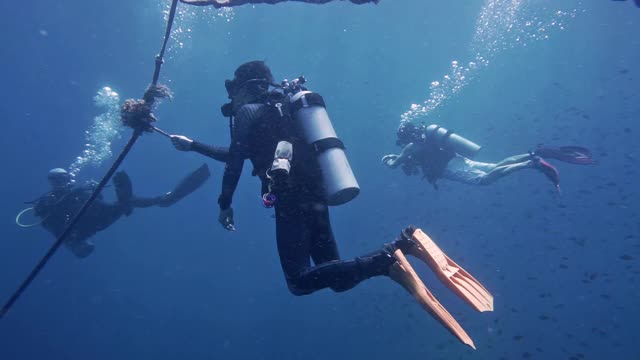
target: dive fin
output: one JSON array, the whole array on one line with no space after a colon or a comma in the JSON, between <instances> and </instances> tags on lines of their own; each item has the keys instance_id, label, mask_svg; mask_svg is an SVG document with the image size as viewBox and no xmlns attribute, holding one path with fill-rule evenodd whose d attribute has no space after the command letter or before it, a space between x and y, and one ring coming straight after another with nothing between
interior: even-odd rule
<instances>
[{"instance_id":1,"label":"dive fin","mask_svg":"<svg viewBox=\"0 0 640 360\"><path fill-rule=\"evenodd\" d=\"M550 158L569 163L583 165L590 165L595 163L592 157L590 150L586 148L577 146L571 146L549 147L541 145L538 145L534 153L537 156L544 158Z\"/></svg>"},{"instance_id":2,"label":"dive fin","mask_svg":"<svg viewBox=\"0 0 640 360\"><path fill-rule=\"evenodd\" d=\"M161 207L171 206L196 190L203 185L210 176L210 172L207 164L204 164L180 181L176 187L170 192L163 196L162 199L158 205Z\"/></svg>"},{"instance_id":3,"label":"dive fin","mask_svg":"<svg viewBox=\"0 0 640 360\"><path fill-rule=\"evenodd\" d=\"M493 297L485 287L459 265L449 258L435 243L431 238L420 229L416 229L413 233L411 239L416 246L411 247L407 253L418 258L427 264L437 276L441 282L466 302L480 312L489 311L493 311Z\"/></svg>"},{"instance_id":4,"label":"dive fin","mask_svg":"<svg viewBox=\"0 0 640 360\"><path fill-rule=\"evenodd\" d=\"M535 168L542 172L554 185L557 191L560 192L560 176L558 170L552 165L540 157L536 155L533 160L535 163Z\"/></svg>"},{"instance_id":5,"label":"dive fin","mask_svg":"<svg viewBox=\"0 0 640 360\"><path fill-rule=\"evenodd\" d=\"M429 313L463 343L474 349L476 349L472 339L450 313L446 310L426 287L410 264L401 250L398 249L392 254L397 261L391 266L389 276L395 281L404 287L420 304Z\"/></svg>"},{"instance_id":6,"label":"dive fin","mask_svg":"<svg viewBox=\"0 0 640 360\"><path fill-rule=\"evenodd\" d=\"M133 209L132 201L133 195L132 183L128 175L123 170L114 174L113 181L118 202L118 203L122 208L124 213L128 216L132 213Z\"/></svg>"}]
</instances>

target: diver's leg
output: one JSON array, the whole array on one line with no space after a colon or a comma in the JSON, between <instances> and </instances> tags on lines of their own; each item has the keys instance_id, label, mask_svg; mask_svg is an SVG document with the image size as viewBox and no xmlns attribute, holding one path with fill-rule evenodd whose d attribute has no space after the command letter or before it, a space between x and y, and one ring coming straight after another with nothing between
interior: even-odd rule
<instances>
[{"instance_id":1,"label":"diver's leg","mask_svg":"<svg viewBox=\"0 0 640 360\"><path fill-rule=\"evenodd\" d=\"M503 160L496 164L494 165L497 167L508 165L516 163L520 163L531 159L531 154L519 154L521 155L517 155L509 157Z\"/></svg>"},{"instance_id":2,"label":"diver's leg","mask_svg":"<svg viewBox=\"0 0 640 360\"><path fill-rule=\"evenodd\" d=\"M319 265L331 261L339 260L340 258L337 246L331 225L327 205L321 202L316 202L310 210L310 237L311 235L310 254L315 265Z\"/></svg>"},{"instance_id":3,"label":"diver's leg","mask_svg":"<svg viewBox=\"0 0 640 360\"><path fill-rule=\"evenodd\" d=\"M450 180L472 185L488 185L503 177L508 175L517 170L534 167L535 165L530 154L523 154L510 157L503 160L496 164L490 163L479 162L464 158L462 163L457 166L450 169L449 167L445 170L444 177Z\"/></svg>"},{"instance_id":4,"label":"diver's leg","mask_svg":"<svg viewBox=\"0 0 640 360\"><path fill-rule=\"evenodd\" d=\"M279 197L275 207L277 246L281 264L289 290L294 294L299 295L309 294L317 289L304 289L298 283L298 274L311 266L310 257L310 245L306 234L304 220L297 214L294 207L287 204L284 197Z\"/></svg>"},{"instance_id":5,"label":"diver's leg","mask_svg":"<svg viewBox=\"0 0 640 360\"><path fill-rule=\"evenodd\" d=\"M73 232L64 242L65 247L73 253L76 257L81 259L85 258L91 254L94 250L94 245L88 239L79 237Z\"/></svg>"},{"instance_id":6,"label":"diver's leg","mask_svg":"<svg viewBox=\"0 0 640 360\"><path fill-rule=\"evenodd\" d=\"M508 165L497 166L492 170L479 178L479 185L488 185L493 183L499 179L502 178L522 169L533 168L535 165L534 161L530 160L526 160L521 162L512 163Z\"/></svg>"},{"instance_id":7,"label":"diver's leg","mask_svg":"<svg viewBox=\"0 0 640 360\"><path fill-rule=\"evenodd\" d=\"M352 288L360 282L373 276L388 274L389 267L395 260L386 253L380 252L371 256L345 261L338 259L338 254L328 217L328 209L317 204L307 204L303 206L292 202L290 207L279 198L276 208L276 232L278 247L281 263L290 291L296 295L306 295L325 288L330 288L336 291L345 291ZM314 260L320 264L311 268L310 257L313 251Z\"/></svg>"},{"instance_id":8,"label":"diver's leg","mask_svg":"<svg viewBox=\"0 0 640 360\"><path fill-rule=\"evenodd\" d=\"M162 204L163 200L166 196L167 195L161 195L163 196L154 197L148 198L150 197L133 197L131 200L131 205L135 208L146 208Z\"/></svg>"},{"instance_id":9,"label":"diver's leg","mask_svg":"<svg viewBox=\"0 0 640 360\"><path fill-rule=\"evenodd\" d=\"M190 173L185 177L170 191L162 195L154 197L145 197L131 196L130 202L132 207L141 208L145 208L153 206L166 207L171 206L198 189L203 185L210 176L208 165L204 164Z\"/></svg>"},{"instance_id":10,"label":"diver's leg","mask_svg":"<svg viewBox=\"0 0 640 360\"><path fill-rule=\"evenodd\" d=\"M93 227L98 231L104 230L110 226L118 220L121 216L125 214L125 210L121 204L117 203L112 204L102 203L96 203L92 206L96 206L97 211L92 211L91 216L87 217L87 221L93 222Z\"/></svg>"}]
</instances>

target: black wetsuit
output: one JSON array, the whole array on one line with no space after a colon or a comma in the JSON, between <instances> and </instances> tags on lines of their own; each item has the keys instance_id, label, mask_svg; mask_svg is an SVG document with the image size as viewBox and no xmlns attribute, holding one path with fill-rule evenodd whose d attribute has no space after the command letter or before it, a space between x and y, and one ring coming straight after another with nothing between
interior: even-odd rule
<instances>
[{"instance_id":1,"label":"black wetsuit","mask_svg":"<svg viewBox=\"0 0 640 360\"><path fill-rule=\"evenodd\" d=\"M59 236L73 217L90 196L97 184L89 183L85 185L65 190L49 192L38 199L34 205L35 215L43 219L41 225L54 236ZM82 220L78 222L64 244L70 250L78 257L82 258L88 256L93 250L93 245L87 240L99 231L103 230L115 223L119 218L127 212L126 208L117 203L107 203L100 194L87 210Z\"/></svg>"},{"instance_id":2,"label":"black wetsuit","mask_svg":"<svg viewBox=\"0 0 640 360\"><path fill-rule=\"evenodd\" d=\"M280 140L286 140L293 144L293 156L290 173L287 183L273 190L277 198L275 205L277 246L282 266L289 289L293 294L304 295L328 287L336 291L344 291L353 287L361 281L373 276L386 274L390 262L386 261L378 261L379 257L361 257L346 262L340 259L330 222L328 207L323 192L319 167L309 146L296 133L296 128L287 117L281 117L273 107L260 104L248 104L239 109L234 124L232 141L223 179L222 192L218 201L221 209L229 208L239 179L245 159L250 159L254 167L253 175L258 175L262 183L262 193L266 192L269 183L265 173L271 166L277 144ZM310 265L312 260L315 266Z\"/></svg>"},{"instance_id":3,"label":"black wetsuit","mask_svg":"<svg viewBox=\"0 0 640 360\"><path fill-rule=\"evenodd\" d=\"M229 153L229 149L226 147L219 147L205 144L195 141L193 141L191 145L190 151L193 151L221 162L226 162L228 158Z\"/></svg>"}]
</instances>

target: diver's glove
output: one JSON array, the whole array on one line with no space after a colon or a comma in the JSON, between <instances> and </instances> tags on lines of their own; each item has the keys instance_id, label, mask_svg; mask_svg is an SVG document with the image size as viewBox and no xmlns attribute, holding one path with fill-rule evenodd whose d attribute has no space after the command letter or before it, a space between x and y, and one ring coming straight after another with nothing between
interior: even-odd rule
<instances>
[{"instance_id":1,"label":"diver's glove","mask_svg":"<svg viewBox=\"0 0 640 360\"><path fill-rule=\"evenodd\" d=\"M381 162L385 165L393 169L394 168L395 168L399 165L397 162L398 157L399 159L399 155L391 154L390 154L382 157Z\"/></svg>"},{"instance_id":2,"label":"diver's glove","mask_svg":"<svg viewBox=\"0 0 640 360\"><path fill-rule=\"evenodd\" d=\"M227 209L220 209L218 220L226 230L230 231L234 231L236 230L234 226L233 209L232 207L228 207Z\"/></svg>"},{"instance_id":3,"label":"diver's glove","mask_svg":"<svg viewBox=\"0 0 640 360\"><path fill-rule=\"evenodd\" d=\"M171 135L170 139L173 145L177 150L182 151L190 151L193 143L193 140L181 135Z\"/></svg>"}]
</instances>

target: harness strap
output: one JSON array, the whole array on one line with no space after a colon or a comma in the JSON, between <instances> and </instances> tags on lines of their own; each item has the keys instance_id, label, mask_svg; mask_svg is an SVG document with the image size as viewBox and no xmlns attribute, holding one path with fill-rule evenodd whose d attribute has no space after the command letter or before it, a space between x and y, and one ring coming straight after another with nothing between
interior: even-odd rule
<instances>
[{"instance_id":1,"label":"harness strap","mask_svg":"<svg viewBox=\"0 0 640 360\"><path fill-rule=\"evenodd\" d=\"M326 107L325 103L321 95L314 93L309 93L302 96L292 104L292 113L296 112L302 108L306 107L317 106Z\"/></svg>"},{"instance_id":2,"label":"harness strap","mask_svg":"<svg viewBox=\"0 0 640 360\"><path fill-rule=\"evenodd\" d=\"M325 138L314 142L311 145L314 151L318 154L330 149L335 148L339 148L345 150L346 148L344 144L340 139L334 137Z\"/></svg>"}]
</instances>

